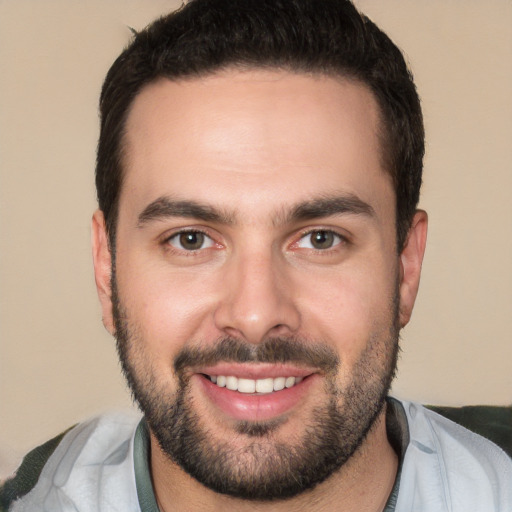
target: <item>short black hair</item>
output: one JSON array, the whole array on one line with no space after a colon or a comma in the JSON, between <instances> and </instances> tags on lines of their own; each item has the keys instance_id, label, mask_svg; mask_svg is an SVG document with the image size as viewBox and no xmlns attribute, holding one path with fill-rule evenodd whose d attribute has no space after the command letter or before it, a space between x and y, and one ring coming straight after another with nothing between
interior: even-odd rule
<instances>
[{"instance_id":1,"label":"short black hair","mask_svg":"<svg viewBox=\"0 0 512 512\"><path fill-rule=\"evenodd\" d=\"M179 9L157 20L138 33L110 68L104 83L100 100L101 127L97 154L96 183L99 207L104 213L110 243L114 248L119 199L123 180L122 164L124 131L130 106L143 87L161 77L172 80L205 76L230 67L273 68L308 73L316 73L353 79L367 86L374 94L379 106L381 119L380 134L383 167L392 177L396 198L397 248L403 248L419 198L424 154L424 130L420 101L409 69L400 50L373 22L363 15L347 0L191 0Z\"/></svg>"}]
</instances>

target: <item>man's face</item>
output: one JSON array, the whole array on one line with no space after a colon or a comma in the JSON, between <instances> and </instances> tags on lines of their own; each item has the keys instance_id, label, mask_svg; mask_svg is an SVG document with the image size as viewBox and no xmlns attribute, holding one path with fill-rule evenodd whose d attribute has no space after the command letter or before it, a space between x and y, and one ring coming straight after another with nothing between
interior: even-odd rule
<instances>
[{"instance_id":1,"label":"man's face","mask_svg":"<svg viewBox=\"0 0 512 512\"><path fill-rule=\"evenodd\" d=\"M412 308L402 286L403 270L396 252L394 192L389 175L382 169L378 135L379 119L375 98L363 85L339 79L274 71L228 71L210 77L177 82L162 80L145 88L135 100L126 125L125 177L120 200L116 244L113 313L107 292L103 298L105 324L116 333L124 371L163 452L204 484L220 492L257 500L290 496L326 478L355 452L381 412L395 366L399 324L405 323L398 311Z\"/></svg>"}]
</instances>

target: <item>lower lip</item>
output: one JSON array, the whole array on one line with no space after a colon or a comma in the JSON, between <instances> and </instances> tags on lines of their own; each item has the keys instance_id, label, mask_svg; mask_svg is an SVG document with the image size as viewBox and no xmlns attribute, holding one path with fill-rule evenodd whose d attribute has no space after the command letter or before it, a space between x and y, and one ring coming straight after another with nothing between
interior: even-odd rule
<instances>
[{"instance_id":1,"label":"lower lip","mask_svg":"<svg viewBox=\"0 0 512 512\"><path fill-rule=\"evenodd\" d=\"M237 420L254 421L262 421L275 419L291 411L302 403L312 385L318 376L312 375L290 388L266 394L246 394L230 390L224 387L221 388L202 375L196 374L193 378L198 384L210 402L227 415Z\"/></svg>"}]
</instances>

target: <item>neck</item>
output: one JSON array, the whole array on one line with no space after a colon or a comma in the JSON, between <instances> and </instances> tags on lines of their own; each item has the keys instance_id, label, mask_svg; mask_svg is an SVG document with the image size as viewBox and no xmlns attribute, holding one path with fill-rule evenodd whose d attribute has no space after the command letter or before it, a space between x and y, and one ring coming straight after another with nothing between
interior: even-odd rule
<instances>
[{"instance_id":1,"label":"neck","mask_svg":"<svg viewBox=\"0 0 512 512\"><path fill-rule=\"evenodd\" d=\"M395 482L399 459L388 441L385 424L385 407L365 440L345 465L318 486L295 497L281 501L260 502L244 500L217 493L203 486L171 461L161 450L151 433L151 466L155 495L161 512L189 511L194 512L214 512L232 509L242 512L274 512L314 510L320 512L336 511L353 512L382 512Z\"/></svg>"}]
</instances>

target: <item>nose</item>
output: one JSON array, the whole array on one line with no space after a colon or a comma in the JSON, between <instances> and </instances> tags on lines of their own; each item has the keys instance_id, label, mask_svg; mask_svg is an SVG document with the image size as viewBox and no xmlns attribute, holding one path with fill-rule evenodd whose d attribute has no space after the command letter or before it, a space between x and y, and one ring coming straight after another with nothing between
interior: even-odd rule
<instances>
[{"instance_id":1,"label":"nose","mask_svg":"<svg viewBox=\"0 0 512 512\"><path fill-rule=\"evenodd\" d=\"M254 344L259 343L273 336L289 336L295 333L300 325L300 315L293 298L293 286L284 269L285 264L270 254L263 254L242 256L229 263L223 278L223 288L222 299L216 308L214 320L217 328L227 335L233 336Z\"/></svg>"}]
</instances>

